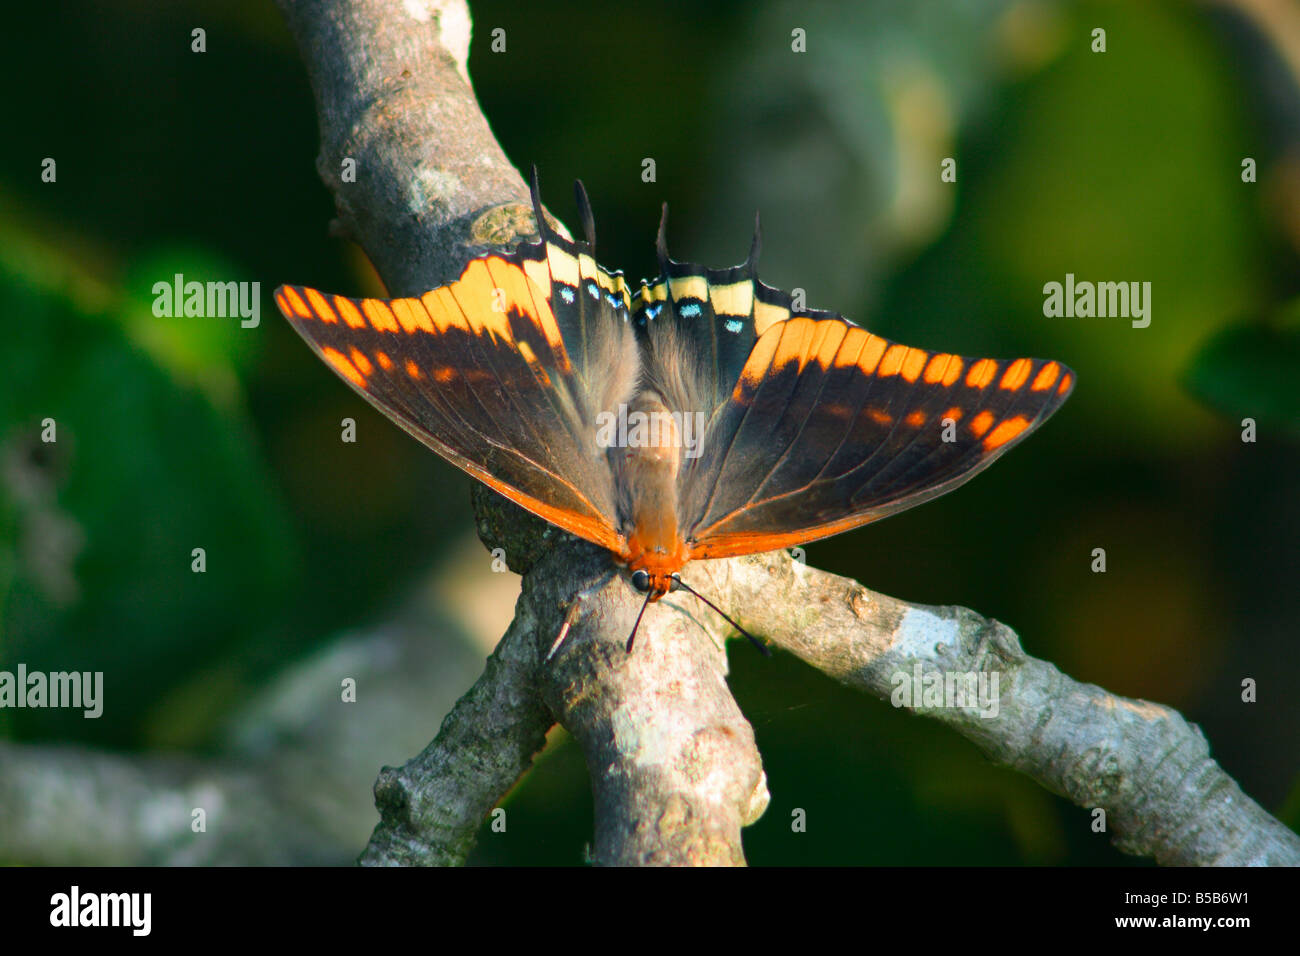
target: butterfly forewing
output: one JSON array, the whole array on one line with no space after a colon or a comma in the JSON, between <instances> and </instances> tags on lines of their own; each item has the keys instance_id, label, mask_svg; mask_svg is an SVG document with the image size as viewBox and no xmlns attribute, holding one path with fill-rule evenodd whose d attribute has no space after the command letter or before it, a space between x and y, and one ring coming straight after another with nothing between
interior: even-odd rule
<instances>
[{"instance_id":1,"label":"butterfly forewing","mask_svg":"<svg viewBox=\"0 0 1300 956\"><path fill-rule=\"evenodd\" d=\"M524 245L515 253L472 260L458 281L414 298L354 300L289 285L276 291L279 308L311 346L353 388L402 427L449 460L523 506L571 532L617 552L622 542L612 523L615 498L613 482L603 451L593 444L594 418L605 400L601 392L620 368L636 368L635 343L626 323L626 301L612 278L571 244L553 241ZM582 296L587 284L600 294Z\"/></svg>"}]
</instances>

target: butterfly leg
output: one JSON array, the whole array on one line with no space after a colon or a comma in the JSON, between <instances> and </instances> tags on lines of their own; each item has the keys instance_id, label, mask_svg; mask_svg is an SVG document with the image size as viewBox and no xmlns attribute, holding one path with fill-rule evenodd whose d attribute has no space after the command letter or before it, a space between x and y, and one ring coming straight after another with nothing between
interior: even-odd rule
<instances>
[{"instance_id":1,"label":"butterfly leg","mask_svg":"<svg viewBox=\"0 0 1300 956\"><path fill-rule=\"evenodd\" d=\"M575 595L566 612L564 620L554 641L545 657L543 662L549 662L563 645L571 627L576 621L583 604L587 597L603 588L618 573L616 569L611 569L593 584Z\"/></svg>"},{"instance_id":2,"label":"butterfly leg","mask_svg":"<svg viewBox=\"0 0 1300 956\"><path fill-rule=\"evenodd\" d=\"M551 647L546 655L544 660L548 662L552 659L566 638L581 602L581 596L571 604L568 612L556 638Z\"/></svg>"}]
</instances>

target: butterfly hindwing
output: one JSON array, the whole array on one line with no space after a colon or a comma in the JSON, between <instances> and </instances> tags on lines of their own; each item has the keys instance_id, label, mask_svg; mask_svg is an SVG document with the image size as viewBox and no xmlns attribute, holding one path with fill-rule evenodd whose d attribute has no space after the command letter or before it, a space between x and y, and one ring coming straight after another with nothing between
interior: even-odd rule
<instances>
[{"instance_id":1,"label":"butterfly hindwing","mask_svg":"<svg viewBox=\"0 0 1300 956\"><path fill-rule=\"evenodd\" d=\"M789 546L834 534L930 500L974 476L1040 424L1068 397L1074 374L1060 363L1034 359L1000 361L932 353L890 342L842 319L797 317L771 325L756 344L727 404L715 415L699 460L699 487L708 486L707 496L696 491L683 502L684 528L696 557L719 557Z\"/></svg>"},{"instance_id":2,"label":"butterfly hindwing","mask_svg":"<svg viewBox=\"0 0 1300 956\"><path fill-rule=\"evenodd\" d=\"M276 302L294 327L342 378L395 422L444 457L524 507L571 532L617 552L622 542L612 523L616 490L603 451L592 442L595 416L628 379L635 380L637 356L621 279L598 267L581 245L554 236L520 246L514 254L486 256L469 262L459 280L414 298L355 300L290 285L277 289Z\"/></svg>"},{"instance_id":3,"label":"butterfly hindwing","mask_svg":"<svg viewBox=\"0 0 1300 956\"><path fill-rule=\"evenodd\" d=\"M759 337L768 327L793 315L791 297L756 280L754 251L747 263L727 269L713 270L669 259L661 248L661 276L652 283L643 283L631 302L632 315L650 385L658 386L667 399L675 395L693 402L692 410L711 415L725 404ZM813 317L832 317L834 313L809 310L799 313Z\"/></svg>"},{"instance_id":4,"label":"butterfly hindwing","mask_svg":"<svg viewBox=\"0 0 1300 956\"><path fill-rule=\"evenodd\" d=\"M708 424L696 457L684 458L678 480L678 520L695 557L719 557L784 547L833 534L926 501L971 478L1041 423L1069 394L1074 374L1060 363L1029 359L1002 361L933 353L897 344L871 334L835 313L798 309L789 295L758 282L751 263L728 270L710 270L666 260L662 278L642 287L632 305L646 368L673 410L687 414L702 411Z\"/></svg>"}]
</instances>

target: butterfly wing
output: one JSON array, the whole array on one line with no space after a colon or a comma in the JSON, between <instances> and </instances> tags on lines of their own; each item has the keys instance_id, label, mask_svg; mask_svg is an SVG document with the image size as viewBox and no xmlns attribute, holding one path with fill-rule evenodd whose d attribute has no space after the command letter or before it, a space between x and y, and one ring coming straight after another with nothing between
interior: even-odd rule
<instances>
[{"instance_id":1,"label":"butterfly wing","mask_svg":"<svg viewBox=\"0 0 1300 956\"><path fill-rule=\"evenodd\" d=\"M625 544L610 518L615 512L615 488L605 452L594 441L595 417L635 381L638 359L622 277L599 268L582 244L543 234L542 242L522 244L513 254L487 256L471 261L457 281L413 298L355 300L297 286L283 286L275 292L279 309L319 356L359 394L435 452L525 508L572 533L620 554Z\"/></svg>"},{"instance_id":2,"label":"butterfly wing","mask_svg":"<svg viewBox=\"0 0 1300 956\"><path fill-rule=\"evenodd\" d=\"M671 407L684 412L703 410L708 422L696 458L685 458L678 480L679 521L694 558L724 557L791 546L835 534L927 501L972 478L1032 431L1067 399L1075 375L1061 363L1032 359L1002 361L933 353L889 342L832 313L794 310L790 297L757 281L750 266L714 272L670 262L663 280L642 288L632 306L650 376L665 379ZM683 342L692 343L701 359L694 364L683 360ZM674 362L686 370L677 381L665 366Z\"/></svg>"}]
</instances>

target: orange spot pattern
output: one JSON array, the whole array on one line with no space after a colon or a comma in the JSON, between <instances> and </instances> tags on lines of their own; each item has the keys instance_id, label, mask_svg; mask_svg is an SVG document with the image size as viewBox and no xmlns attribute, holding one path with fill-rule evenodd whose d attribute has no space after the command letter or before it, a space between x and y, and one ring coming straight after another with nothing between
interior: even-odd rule
<instances>
[{"instance_id":1,"label":"orange spot pattern","mask_svg":"<svg viewBox=\"0 0 1300 956\"><path fill-rule=\"evenodd\" d=\"M876 374L882 377L887 377L897 374L902 369L905 356L909 350L906 346L894 344L889 347L879 365Z\"/></svg>"},{"instance_id":2,"label":"orange spot pattern","mask_svg":"<svg viewBox=\"0 0 1300 956\"><path fill-rule=\"evenodd\" d=\"M354 329L365 327L366 323L360 312L353 301L340 296L335 296L334 301L336 309L348 326Z\"/></svg>"},{"instance_id":3,"label":"orange spot pattern","mask_svg":"<svg viewBox=\"0 0 1300 956\"><path fill-rule=\"evenodd\" d=\"M419 331L430 333L434 331L432 320L419 299L396 299L391 302L392 310L403 332L410 334Z\"/></svg>"},{"instance_id":4,"label":"orange spot pattern","mask_svg":"<svg viewBox=\"0 0 1300 956\"><path fill-rule=\"evenodd\" d=\"M858 366L864 373L871 374L875 372L886 350L886 340L878 336L868 334L867 338L858 361Z\"/></svg>"},{"instance_id":5,"label":"orange spot pattern","mask_svg":"<svg viewBox=\"0 0 1300 956\"><path fill-rule=\"evenodd\" d=\"M342 375L355 385L364 389L366 385L366 378L343 354L330 347L324 347L321 353L324 358Z\"/></svg>"},{"instance_id":6,"label":"orange spot pattern","mask_svg":"<svg viewBox=\"0 0 1300 956\"><path fill-rule=\"evenodd\" d=\"M996 361L989 359L981 359L973 364L966 380L967 387L983 389L992 381L997 370L998 365Z\"/></svg>"},{"instance_id":7,"label":"orange spot pattern","mask_svg":"<svg viewBox=\"0 0 1300 956\"><path fill-rule=\"evenodd\" d=\"M972 419L970 426L972 433L978 438L982 437L994 423L994 416L989 410L983 410Z\"/></svg>"},{"instance_id":8,"label":"orange spot pattern","mask_svg":"<svg viewBox=\"0 0 1300 956\"><path fill-rule=\"evenodd\" d=\"M303 289L314 312L320 320L329 323L337 324L337 317L324 296L315 290L310 288Z\"/></svg>"},{"instance_id":9,"label":"orange spot pattern","mask_svg":"<svg viewBox=\"0 0 1300 956\"><path fill-rule=\"evenodd\" d=\"M1027 380L1032 364L1029 359L1018 359L1011 363L1001 381L1000 388L1007 390L1016 390L1023 386Z\"/></svg>"},{"instance_id":10,"label":"orange spot pattern","mask_svg":"<svg viewBox=\"0 0 1300 956\"><path fill-rule=\"evenodd\" d=\"M300 317L305 318L310 317L311 312L294 289L290 287L285 287L285 296L293 313Z\"/></svg>"},{"instance_id":11,"label":"orange spot pattern","mask_svg":"<svg viewBox=\"0 0 1300 956\"><path fill-rule=\"evenodd\" d=\"M1040 371L1030 386L1032 391L1043 391L1051 387L1055 382L1058 376L1060 367L1058 363L1054 362L1048 362Z\"/></svg>"},{"instance_id":12,"label":"orange spot pattern","mask_svg":"<svg viewBox=\"0 0 1300 956\"><path fill-rule=\"evenodd\" d=\"M368 378L373 372L374 368L367 356L354 346L350 353L350 357L353 364L361 373L364 376Z\"/></svg>"},{"instance_id":13,"label":"orange spot pattern","mask_svg":"<svg viewBox=\"0 0 1300 956\"><path fill-rule=\"evenodd\" d=\"M387 303L377 299L364 299L361 304L364 313L375 330L381 332L396 332L400 329L396 319Z\"/></svg>"},{"instance_id":14,"label":"orange spot pattern","mask_svg":"<svg viewBox=\"0 0 1300 956\"><path fill-rule=\"evenodd\" d=\"M1030 421L1023 416L1017 416L1000 423L984 440L984 446L986 450L991 451L997 449L1025 431L1029 427Z\"/></svg>"},{"instance_id":15,"label":"orange spot pattern","mask_svg":"<svg viewBox=\"0 0 1300 956\"><path fill-rule=\"evenodd\" d=\"M921 349L907 348L901 369L902 376L909 382L914 382L919 378L928 358L928 353Z\"/></svg>"}]
</instances>

